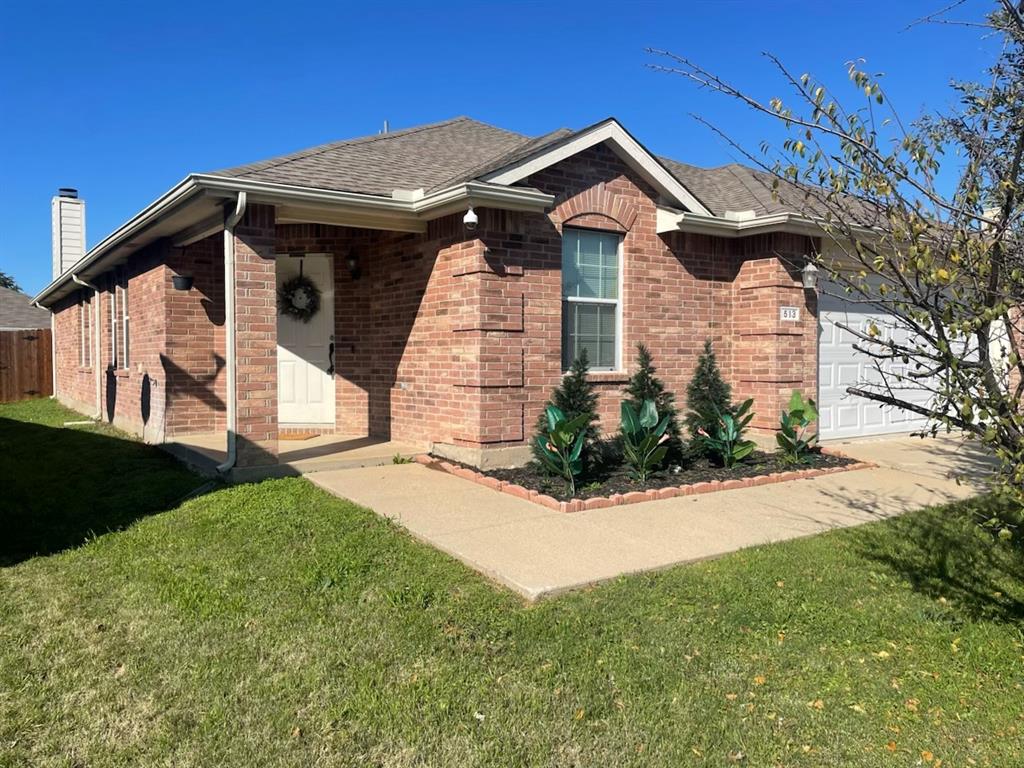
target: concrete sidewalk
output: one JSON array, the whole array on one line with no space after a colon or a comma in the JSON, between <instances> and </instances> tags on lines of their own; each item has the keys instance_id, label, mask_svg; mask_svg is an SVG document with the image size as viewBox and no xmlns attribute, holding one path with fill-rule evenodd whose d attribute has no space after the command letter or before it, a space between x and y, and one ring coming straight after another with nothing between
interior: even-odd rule
<instances>
[{"instance_id":1,"label":"concrete sidewalk","mask_svg":"<svg viewBox=\"0 0 1024 768\"><path fill-rule=\"evenodd\" d=\"M973 495L978 489L943 476L956 465L957 451L949 444L934 441L928 445L890 440L844 445L841 449L859 458L876 461L880 467L779 484L567 514L559 513L442 472L413 464L319 472L306 477L331 492L372 509L404 526L410 533L532 600L623 575L714 557L746 547L785 540L880 519ZM975 465L974 477L981 478L980 465Z\"/></svg>"}]
</instances>

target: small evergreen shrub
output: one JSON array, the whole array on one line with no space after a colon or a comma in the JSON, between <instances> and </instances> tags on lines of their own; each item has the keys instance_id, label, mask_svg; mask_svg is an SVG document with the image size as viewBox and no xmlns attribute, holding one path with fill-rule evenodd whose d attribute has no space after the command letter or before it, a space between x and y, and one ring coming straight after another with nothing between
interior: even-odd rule
<instances>
[{"instance_id":1,"label":"small evergreen shrub","mask_svg":"<svg viewBox=\"0 0 1024 768\"><path fill-rule=\"evenodd\" d=\"M592 384L588 379L589 363L585 348L573 362L569 371L552 393L548 404L555 406L567 421L571 422L582 416L587 417L582 421L583 445L583 460L585 465L587 448L598 438L596 406L598 397ZM549 420L546 410L538 418L534 431L536 437L546 437L549 432ZM543 467L550 467L536 439L531 442L532 454Z\"/></svg>"},{"instance_id":2,"label":"small evergreen shrub","mask_svg":"<svg viewBox=\"0 0 1024 768\"><path fill-rule=\"evenodd\" d=\"M708 433L713 433L717 427L717 413L726 414L732 412L731 388L721 375L710 339L705 341L703 352L700 356L693 376L687 388L687 408L686 423L690 437L692 449L699 455L707 455L707 448L699 433L700 429Z\"/></svg>"}]
</instances>

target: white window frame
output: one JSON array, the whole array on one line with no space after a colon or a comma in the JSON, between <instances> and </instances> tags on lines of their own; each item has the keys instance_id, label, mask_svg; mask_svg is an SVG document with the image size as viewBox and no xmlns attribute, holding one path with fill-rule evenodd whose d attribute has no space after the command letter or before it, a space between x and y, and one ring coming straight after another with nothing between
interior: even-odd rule
<instances>
[{"instance_id":1,"label":"white window frame","mask_svg":"<svg viewBox=\"0 0 1024 768\"><path fill-rule=\"evenodd\" d=\"M83 368L88 368L91 364L91 349L92 339L91 316L91 302L83 291L79 305L79 328L80 346L79 365Z\"/></svg>"},{"instance_id":2,"label":"white window frame","mask_svg":"<svg viewBox=\"0 0 1024 768\"><path fill-rule=\"evenodd\" d=\"M117 321L116 298L116 281L111 278L110 285L109 299L110 309L110 361L109 366L112 370L117 368Z\"/></svg>"},{"instance_id":3,"label":"white window frame","mask_svg":"<svg viewBox=\"0 0 1024 768\"><path fill-rule=\"evenodd\" d=\"M130 328L128 306L128 287L129 281L126 273L122 273L122 277L120 289L121 299L121 336L120 340L121 344L119 362L121 369L128 370L130 363L130 337L129 332Z\"/></svg>"},{"instance_id":4,"label":"white window frame","mask_svg":"<svg viewBox=\"0 0 1024 768\"><path fill-rule=\"evenodd\" d=\"M572 303L616 305L615 316L616 329L615 340L615 365L611 368L591 365L589 369L593 371L619 373L623 371L622 355L624 332L623 320L624 278L625 267L624 252L624 242L625 238L622 233L605 230L569 226L563 228L563 243L566 229L582 232L593 232L606 235L613 234L618 238L617 255L618 264L617 273L618 284L617 289L618 299L612 299L576 297L564 295L564 279L560 287L561 301ZM563 327L560 340L563 374L568 372L569 368L565 364L565 348L566 333ZM560 257L561 261L560 270L564 270L564 246Z\"/></svg>"}]
</instances>

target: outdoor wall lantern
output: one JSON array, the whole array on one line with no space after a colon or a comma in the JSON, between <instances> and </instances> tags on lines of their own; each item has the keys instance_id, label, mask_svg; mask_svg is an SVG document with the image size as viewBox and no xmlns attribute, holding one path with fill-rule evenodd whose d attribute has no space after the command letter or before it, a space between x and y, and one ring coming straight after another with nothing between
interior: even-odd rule
<instances>
[{"instance_id":1,"label":"outdoor wall lantern","mask_svg":"<svg viewBox=\"0 0 1024 768\"><path fill-rule=\"evenodd\" d=\"M801 272L803 288L806 290L815 291L818 285L819 269L809 260L802 269Z\"/></svg>"},{"instance_id":2,"label":"outdoor wall lantern","mask_svg":"<svg viewBox=\"0 0 1024 768\"><path fill-rule=\"evenodd\" d=\"M180 291L188 291L192 288L194 281L194 277L190 275L173 275L172 278L173 289Z\"/></svg>"},{"instance_id":3,"label":"outdoor wall lantern","mask_svg":"<svg viewBox=\"0 0 1024 768\"><path fill-rule=\"evenodd\" d=\"M360 262L358 256L354 251L350 251L346 259L346 264L353 280L359 279L361 272Z\"/></svg>"}]
</instances>

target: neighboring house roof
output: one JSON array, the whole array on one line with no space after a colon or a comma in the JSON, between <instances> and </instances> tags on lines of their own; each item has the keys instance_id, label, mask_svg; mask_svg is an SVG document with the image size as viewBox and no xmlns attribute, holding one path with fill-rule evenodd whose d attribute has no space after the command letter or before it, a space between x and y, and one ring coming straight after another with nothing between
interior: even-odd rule
<instances>
[{"instance_id":1,"label":"neighboring house roof","mask_svg":"<svg viewBox=\"0 0 1024 768\"><path fill-rule=\"evenodd\" d=\"M32 305L30 297L16 290L0 286L0 330L50 328L51 312Z\"/></svg>"}]
</instances>

